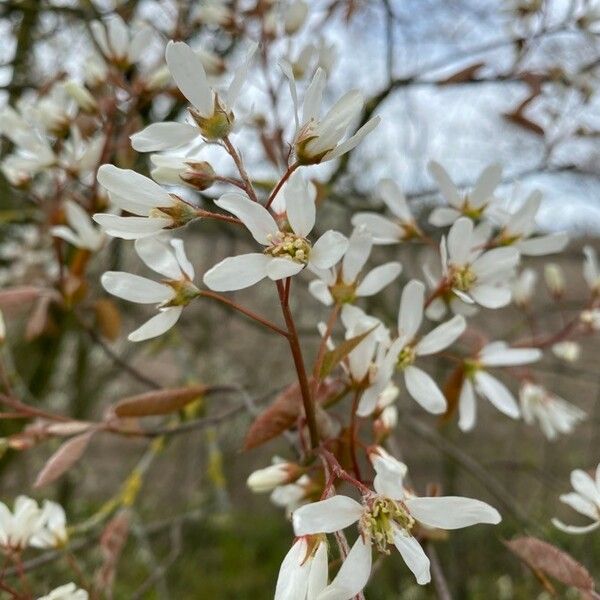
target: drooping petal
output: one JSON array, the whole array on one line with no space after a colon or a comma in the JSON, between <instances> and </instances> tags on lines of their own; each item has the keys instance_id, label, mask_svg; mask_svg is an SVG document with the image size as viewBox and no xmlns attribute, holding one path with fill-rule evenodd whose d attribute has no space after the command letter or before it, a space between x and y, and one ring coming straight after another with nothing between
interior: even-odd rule
<instances>
[{"instance_id":1,"label":"drooping petal","mask_svg":"<svg viewBox=\"0 0 600 600\"><path fill-rule=\"evenodd\" d=\"M547 235L535 237L517 242L517 247L522 255L533 256L541 256L561 252L568 244L569 238L566 233L555 233Z\"/></svg>"},{"instance_id":2,"label":"drooping petal","mask_svg":"<svg viewBox=\"0 0 600 600\"><path fill-rule=\"evenodd\" d=\"M473 386L471 380L465 377L460 393L459 400L459 428L463 431L469 431L473 429L476 421L476 401Z\"/></svg>"},{"instance_id":3,"label":"drooping petal","mask_svg":"<svg viewBox=\"0 0 600 600\"><path fill-rule=\"evenodd\" d=\"M448 321L438 326L420 340L415 348L418 355L427 355L436 353L446 348L455 342L462 334L466 328L466 321L462 315L457 315Z\"/></svg>"},{"instance_id":4,"label":"drooping petal","mask_svg":"<svg viewBox=\"0 0 600 600\"><path fill-rule=\"evenodd\" d=\"M125 239L134 239L158 233L173 223L171 218L121 217L113 214L97 213L93 215L93 220L98 223L107 234L113 237Z\"/></svg>"},{"instance_id":5,"label":"drooping petal","mask_svg":"<svg viewBox=\"0 0 600 600\"><path fill-rule=\"evenodd\" d=\"M162 122L152 124L131 136L131 142L133 149L139 152L161 151L190 143L200 135L199 129L186 123L170 122Z\"/></svg>"},{"instance_id":6,"label":"drooping petal","mask_svg":"<svg viewBox=\"0 0 600 600\"><path fill-rule=\"evenodd\" d=\"M402 270L402 265L398 262L390 262L374 268L364 277L356 289L356 295L360 297L366 297L374 295L378 293L398 277Z\"/></svg>"},{"instance_id":7,"label":"drooping petal","mask_svg":"<svg viewBox=\"0 0 600 600\"><path fill-rule=\"evenodd\" d=\"M184 247L183 240L176 238L170 240L170 244L172 248L179 266L181 270L185 274L192 280L194 279L195 275L195 270L193 265L186 255Z\"/></svg>"},{"instance_id":8,"label":"drooping petal","mask_svg":"<svg viewBox=\"0 0 600 600\"><path fill-rule=\"evenodd\" d=\"M297 274L304 268L304 264L283 258L272 258L268 263L266 271L268 277L274 281L277 281Z\"/></svg>"},{"instance_id":9,"label":"drooping petal","mask_svg":"<svg viewBox=\"0 0 600 600\"><path fill-rule=\"evenodd\" d=\"M420 327L422 320L425 289L425 285L420 281L413 279L407 283L402 292L398 320L398 330L400 335L405 336L408 340L412 339Z\"/></svg>"},{"instance_id":10,"label":"drooping petal","mask_svg":"<svg viewBox=\"0 0 600 600\"><path fill-rule=\"evenodd\" d=\"M429 216L428 221L431 225L438 227L445 227L451 225L461 216L461 212L457 209L446 207L435 207Z\"/></svg>"},{"instance_id":11,"label":"drooping petal","mask_svg":"<svg viewBox=\"0 0 600 600\"><path fill-rule=\"evenodd\" d=\"M422 547L414 537L395 526L394 529L394 544L408 567L412 571L416 578L418 584L423 585L429 583L431 579L430 572L430 562Z\"/></svg>"},{"instance_id":12,"label":"drooping petal","mask_svg":"<svg viewBox=\"0 0 600 600\"><path fill-rule=\"evenodd\" d=\"M355 282L359 273L362 269L368 259L372 246L372 237L369 231L365 227L360 227L354 229L349 239L348 247L344 255L342 262L342 275L343 281L347 284L351 284Z\"/></svg>"},{"instance_id":13,"label":"drooping petal","mask_svg":"<svg viewBox=\"0 0 600 600\"><path fill-rule=\"evenodd\" d=\"M347 249L348 245L348 239L342 234L334 230L328 230L319 238L311 249L309 263L320 269L327 269L333 266L340 260Z\"/></svg>"},{"instance_id":14,"label":"drooping petal","mask_svg":"<svg viewBox=\"0 0 600 600\"><path fill-rule=\"evenodd\" d=\"M402 191L397 183L390 179L382 179L377 186L377 193L384 201L387 206L394 215L399 218L402 222L409 223L413 221L413 217L405 197Z\"/></svg>"},{"instance_id":15,"label":"drooping petal","mask_svg":"<svg viewBox=\"0 0 600 600\"><path fill-rule=\"evenodd\" d=\"M314 226L316 215L316 208L314 198L308 189L307 185L302 175L297 171L290 179L287 184L284 191L286 202L286 211L288 220L291 227L295 234L301 237L306 237L312 230Z\"/></svg>"},{"instance_id":16,"label":"drooping petal","mask_svg":"<svg viewBox=\"0 0 600 600\"><path fill-rule=\"evenodd\" d=\"M475 302L481 306L491 309L495 309L503 307L510 303L512 297L512 293L510 287L503 287L495 285L475 285L470 291L470 295Z\"/></svg>"},{"instance_id":17,"label":"drooping petal","mask_svg":"<svg viewBox=\"0 0 600 600\"><path fill-rule=\"evenodd\" d=\"M309 290L312 295L319 301L324 305L329 306L333 304L334 300L331 294L327 285L323 281L319 279L315 279L309 283Z\"/></svg>"},{"instance_id":18,"label":"drooping petal","mask_svg":"<svg viewBox=\"0 0 600 600\"><path fill-rule=\"evenodd\" d=\"M315 598L327 587L328 577L328 567L327 544L326 542L321 542L316 551L313 558L308 579L307 598L310 599Z\"/></svg>"},{"instance_id":19,"label":"drooping petal","mask_svg":"<svg viewBox=\"0 0 600 600\"><path fill-rule=\"evenodd\" d=\"M182 274L180 266L173 252L168 241L154 237L141 238L135 241L135 248L136 252L141 259L149 268L166 277L172 279L180 279Z\"/></svg>"},{"instance_id":20,"label":"drooping petal","mask_svg":"<svg viewBox=\"0 0 600 600\"><path fill-rule=\"evenodd\" d=\"M231 192L222 195L215 203L219 207L230 212L240 219L257 242L263 245L269 245L273 236L277 234L279 229L275 221L269 212L261 205L241 193Z\"/></svg>"},{"instance_id":21,"label":"drooping petal","mask_svg":"<svg viewBox=\"0 0 600 600\"><path fill-rule=\"evenodd\" d=\"M519 418L520 414L519 408L513 396L506 386L497 379L484 371L478 371L475 375L475 381L478 392L488 400L501 412L514 419Z\"/></svg>"},{"instance_id":22,"label":"drooping petal","mask_svg":"<svg viewBox=\"0 0 600 600\"><path fill-rule=\"evenodd\" d=\"M595 530L600 527L600 520L596 521L596 522L586 526L575 526L567 525L558 520L557 518L552 519L552 524L557 528L561 530L566 533L573 534L585 534Z\"/></svg>"},{"instance_id":23,"label":"drooping petal","mask_svg":"<svg viewBox=\"0 0 600 600\"><path fill-rule=\"evenodd\" d=\"M214 291L232 291L246 288L256 283L267 276L267 267L271 258L261 253L251 253L238 256L229 257L221 261L206 272L203 279L205 285Z\"/></svg>"},{"instance_id":24,"label":"drooping petal","mask_svg":"<svg viewBox=\"0 0 600 600\"><path fill-rule=\"evenodd\" d=\"M363 125L356 133L344 142L336 146L334 150L325 155L324 160L332 160L337 158L348 152L357 146L369 133L375 129L381 120L380 116L376 116Z\"/></svg>"},{"instance_id":25,"label":"drooping petal","mask_svg":"<svg viewBox=\"0 0 600 600\"><path fill-rule=\"evenodd\" d=\"M559 497L560 501L566 504L578 512L594 520L598 519L598 510L594 502L578 493L572 492L573 493L564 494Z\"/></svg>"},{"instance_id":26,"label":"drooping petal","mask_svg":"<svg viewBox=\"0 0 600 600\"><path fill-rule=\"evenodd\" d=\"M296 540L284 558L281 564L276 585L274 600L305 600L308 586L308 578L310 565L310 561L305 561L308 548L306 540L303 538Z\"/></svg>"},{"instance_id":27,"label":"drooping petal","mask_svg":"<svg viewBox=\"0 0 600 600\"><path fill-rule=\"evenodd\" d=\"M486 204L490 200L495 189L500 183L502 175L502 166L499 164L492 164L484 169L478 178L473 190L469 195L469 202L474 208L479 208Z\"/></svg>"},{"instance_id":28,"label":"drooping petal","mask_svg":"<svg viewBox=\"0 0 600 600\"><path fill-rule=\"evenodd\" d=\"M139 303L155 304L163 302L169 299L173 296L173 290L168 286L149 279L125 272L108 271L103 274L101 278L101 282L106 291L113 295L128 301Z\"/></svg>"},{"instance_id":29,"label":"drooping petal","mask_svg":"<svg viewBox=\"0 0 600 600\"><path fill-rule=\"evenodd\" d=\"M363 511L363 506L348 496L337 495L330 498L302 506L294 511L293 516L294 531L297 536L320 533L332 533L341 530L359 520Z\"/></svg>"},{"instance_id":30,"label":"drooping petal","mask_svg":"<svg viewBox=\"0 0 600 600\"><path fill-rule=\"evenodd\" d=\"M436 181L442 194L448 203L456 208L460 208L462 204L462 198L457 188L443 166L435 161L431 161L428 165L429 171Z\"/></svg>"},{"instance_id":31,"label":"drooping petal","mask_svg":"<svg viewBox=\"0 0 600 600\"><path fill-rule=\"evenodd\" d=\"M138 204L142 204L151 207L168 207L173 205L174 201L171 197L160 185L148 178L134 171L126 169L122 169L106 163L99 168L97 178L98 182L110 192L120 196L126 197Z\"/></svg>"},{"instance_id":32,"label":"drooping petal","mask_svg":"<svg viewBox=\"0 0 600 600\"><path fill-rule=\"evenodd\" d=\"M450 263L461 265L466 263L472 248L473 221L466 217L461 217L455 221L450 230L447 239L448 255Z\"/></svg>"},{"instance_id":33,"label":"drooping petal","mask_svg":"<svg viewBox=\"0 0 600 600\"><path fill-rule=\"evenodd\" d=\"M409 366L404 371L405 383L409 393L424 409L433 414L441 414L445 412L447 407L447 403L443 394L433 379L425 371L413 366Z\"/></svg>"},{"instance_id":34,"label":"drooping petal","mask_svg":"<svg viewBox=\"0 0 600 600\"><path fill-rule=\"evenodd\" d=\"M600 506L600 490L598 489L594 480L588 473L580 469L572 471L570 478L573 489L585 498L592 502L597 506Z\"/></svg>"},{"instance_id":35,"label":"drooping petal","mask_svg":"<svg viewBox=\"0 0 600 600\"><path fill-rule=\"evenodd\" d=\"M373 483L374 490L380 495L397 500L403 500L405 495L404 484L404 479L408 470L405 464L397 460L382 449L370 455L371 462L376 473Z\"/></svg>"},{"instance_id":36,"label":"drooping petal","mask_svg":"<svg viewBox=\"0 0 600 600\"><path fill-rule=\"evenodd\" d=\"M141 326L129 334L128 340L132 342L138 342L160 336L174 326L183 311L183 307L179 306L161 309L159 313L147 321Z\"/></svg>"},{"instance_id":37,"label":"drooping petal","mask_svg":"<svg viewBox=\"0 0 600 600\"><path fill-rule=\"evenodd\" d=\"M198 55L186 43L170 41L167 46L165 55L166 61L172 76L181 92L204 118L212 116L214 108L212 91L209 85L202 61Z\"/></svg>"},{"instance_id":38,"label":"drooping petal","mask_svg":"<svg viewBox=\"0 0 600 600\"><path fill-rule=\"evenodd\" d=\"M417 497L407 498L405 502L412 516L426 526L448 530L457 529L480 523L497 524L501 521L501 517L497 510L486 503L476 499L451 496L445 497Z\"/></svg>"},{"instance_id":39,"label":"drooping petal","mask_svg":"<svg viewBox=\"0 0 600 600\"><path fill-rule=\"evenodd\" d=\"M351 221L353 226L357 227L362 226L366 227L373 237L373 243L381 245L394 244L402 240L403 232L402 228L389 219L378 214L366 212L359 212L354 215Z\"/></svg>"}]
</instances>

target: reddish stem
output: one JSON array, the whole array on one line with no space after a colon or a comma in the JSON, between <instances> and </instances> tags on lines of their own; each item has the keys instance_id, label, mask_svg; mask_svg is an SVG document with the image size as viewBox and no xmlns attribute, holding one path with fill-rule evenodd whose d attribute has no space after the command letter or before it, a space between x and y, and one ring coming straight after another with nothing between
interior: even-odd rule
<instances>
[{"instance_id":1,"label":"reddish stem","mask_svg":"<svg viewBox=\"0 0 600 600\"><path fill-rule=\"evenodd\" d=\"M284 174L270 194L265 205L267 209L269 208L284 184L294 172L300 165L298 163L294 163L289 166Z\"/></svg>"}]
</instances>

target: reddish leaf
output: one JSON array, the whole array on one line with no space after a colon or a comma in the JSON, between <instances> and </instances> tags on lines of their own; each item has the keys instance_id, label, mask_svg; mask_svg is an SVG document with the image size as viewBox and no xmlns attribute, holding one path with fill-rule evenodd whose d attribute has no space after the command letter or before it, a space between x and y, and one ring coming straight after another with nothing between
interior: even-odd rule
<instances>
[{"instance_id":1,"label":"reddish leaf","mask_svg":"<svg viewBox=\"0 0 600 600\"><path fill-rule=\"evenodd\" d=\"M22 305L33 301L47 291L45 289L32 286L24 286L0 291L0 309L5 310L16 307L22 307Z\"/></svg>"},{"instance_id":2,"label":"reddish leaf","mask_svg":"<svg viewBox=\"0 0 600 600\"><path fill-rule=\"evenodd\" d=\"M479 70L485 66L485 62L477 62L463 69L444 79L439 81L440 85L448 84L452 84L465 82L474 80Z\"/></svg>"},{"instance_id":3,"label":"reddish leaf","mask_svg":"<svg viewBox=\"0 0 600 600\"><path fill-rule=\"evenodd\" d=\"M544 129L539 125L533 121L526 117L519 111L513 111L515 112L506 113L503 115L505 119L513 123L538 135L544 136L545 132Z\"/></svg>"},{"instance_id":4,"label":"reddish leaf","mask_svg":"<svg viewBox=\"0 0 600 600\"><path fill-rule=\"evenodd\" d=\"M130 524L130 518L129 511L125 510L120 510L107 524L102 533L100 540L100 545L104 560L95 577L96 586L103 596L111 599L113 586L119 559L121 555L129 534Z\"/></svg>"},{"instance_id":5,"label":"reddish leaf","mask_svg":"<svg viewBox=\"0 0 600 600\"><path fill-rule=\"evenodd\" d=\"M197 385L188 387L159 390L125 398L118 403L114 408L116 415L120 417L138 417L164 415L180 410L188 404L202 396L206 390L206 386Z\"/></svg>"},{"instance_id":6,"label":"reddish leaf","mask_svg":"<svg viewBox=\"0 0 600 600\"><path fill-rule=\"evenodd\" d=\"M85 451L95 431L89 431L71 438L64 442L52 456L48 460L45 465L39 473L34 484L35 489L41 487L53 482L69 470L81 457Z\"/></svg>"},{"instance_id":7,"label":"reddish leaf","mask_svg":"<svg viewBox=\"0 0 600 600\"><path fill-rule=\"evenodd\" d=\"M595 584L587 569L568 554L552 545L546 542L533 537L519 537L504 543L512 552L534 571L551 577L569 587L574 587L585 592L593 592Z\"/></svg>"},{"instance_id":8,"label":"reddish leaf","mask_svg":"<svg viewBox=\"0 0 600 600\"><path fill-rule=\"evenodd\" d=\"M344 341L332 350L326 352L321 365L320 377L325 377L353 350L378 326L376 326L359 335Z\"/></svg>"}]
</instances>

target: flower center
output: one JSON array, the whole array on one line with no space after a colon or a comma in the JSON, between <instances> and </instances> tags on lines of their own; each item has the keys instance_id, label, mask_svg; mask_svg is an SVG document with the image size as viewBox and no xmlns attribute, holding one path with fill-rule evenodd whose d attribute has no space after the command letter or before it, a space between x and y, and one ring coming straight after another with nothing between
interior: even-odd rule
<instances>
[{"instance_id":1,"label":"flower center","mask_svg":"<svg viewBox=\"0 0 600 600\"><path fill-rule=\"evenodd\" d=\"M351 285L345 284L341 279L329 288L330 292L337 304L342 304L349 303L353 302L356 298L356 285L350 284Z\"/></svg>"},{"instance_id":2,"label":"flower center","mask_svg":"<svg viewBox=\"0 0 600 600\"><path fill-rule=\"evenodd\" d=\"M463 202L461 209L462 214L476 221L482 217L484 211L487 206L487 203L480 207L474 207L470 204L468 195L466 196Z\"/></svg>"},{"instance_id":3,"label":"flower center","mask_svg":"<svg viewBox=\"0 0 600 600\"><path fill-rule=\"evenodd\" d=\"M164 283L172 288L174 292L174 296L165 302L161 304L161 307L165 307L186 306L189 302L200 294L200 290L188 279L181 279L179 280L165 280Z\"/></svg>"},{"instance_id":4,"label":"flower center","mask_svg":"<svg viewBox=\"0 0 600 600\"><path fill-rule=\"evenodd\" d=\"M310 242L305 238L296 235L296 234L279 231L275 235L269 236L270 245L264 251L265 254L279 258L286 258L302 264L307 264L311 248Z\"/></svg>"},{"instance_id":5,"label":"flower center","mask_svg":"<svg viewBox=\"0 0 600 600\"><path fill-rule=\"evenodd\" d=\"M399 527L407 533L411 530L415 523L415 520L403 505L391 499L383 497L377 497L372 502L365 510L359 522L359 528L362 534L369 538L380 552L389 554L388 545L393 545L394 541L394 525Z\"/></svg>"},{"instance_id":6,"label":"flower center","mask_svg":"<svg viewBox=\"0 0 600 600\"><path fill-rule=\"evenodd\" d=\"M399 370L403 370L410 366L414 363L416 358L416 353L414 345L406 345L400 352L398 356L397 363L397 367Z\"/></svg>"},{"instance_id":7,"label":"flower center","mask_svg":"<svg viewBox=\"0 0 600 600\"><path fill-rule=\"evenodd\" d=\"M469 265L465 265L463 266L453 267L450 276L452 287L460 291L467 292L473 285L478 278Z\"/></svg>"}]
</instances>

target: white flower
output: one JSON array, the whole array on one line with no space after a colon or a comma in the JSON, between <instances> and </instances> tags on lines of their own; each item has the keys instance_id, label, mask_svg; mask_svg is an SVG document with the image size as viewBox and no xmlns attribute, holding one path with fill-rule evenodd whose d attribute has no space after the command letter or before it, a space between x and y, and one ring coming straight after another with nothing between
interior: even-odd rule
<instances>
[{"instance_id":1,"label":"white flower","mask_svg":"<svg viewBox=\"0 0 600 600\"><path fill-rule=\"evenodd\" d=\"M301 473L300 468L296 464L283 461L275 461L272 465L255 471L251 473L246 482L248 487L255 493L260 493L271 492L278 487L292 482L298 478Z\"/></svg>"},{"instance_id":2,"label":"white flower","mask_svg":"<svg viewBox=\"0 0 600 600\"><path fill-rule=\"evenodd\" d=\"M501 230L495 240L498 245L516 247L521 255L534 256L541 256L562 251L568 243L568 237L566 233L562 232L539 236L535 235L537 227L535 221L542 199L542 194L538 191L533 191L525 201L522 207L513 214L506 217Z\"/></svg>"},{"instance_id":3,"label":"white flower","mask_svg":"<svg viewBox=\"0 0 600 600\"><path fill-rule=\"evenodd\" d=\"M284 28L287 35L291 35L297 32L302 26L306 20L309 10L309 6L305 0L292 0L285 9L284 20Z\"/></svg>"},{"instance_id":4,"label":"white flower","mask_svg":"<svg viewBox=\"0 0 600 600\"><path fill-rule=\"evenodd\" d=\"M297 508L307 502L315 486L309 476L304 474L293 483L277 486L270 495L270 501L275 505L286 509L286 513L288 516Z\"/></svg>"},{"instance_id":5,"label":"white flower","mask_svg":"<svg viewBox=\"0 0 600 600\"><path fill-rule=\"evenodd\" d=\"M374 424L374 429L377 435L377 439L384 437L397 426L398 420L398 409L395 402L399 394L399 388L390 382L377 397L375 407L374 414L377 415Z\"/></svg>"},{"instance_id":6,"label":"white flower","mask_svg":"<svg viewBox=\"0 0 600 600\"><path fill-rule=\"evenodd\" d=\"M565 287L565 279L563 270L557 263L547 263L544 268L544 276L547 287L553 296L559 297L564 293Z\"/></svg>"},{"instance_id":7,"label":"white flower","mask_svg":"<svg viewBox=\"0 0 600 600\"><path fill-rule=\"evenodd\" d=\"M455 221L448 234L447 241L443 237L441 245L442 265L444 275L452 291L464 301L468 303L475 303L488 308L499 308L508 304L511 300L511 291L508 283L511 275L519 260L519 253L515 248L507 247L497 248L484 252L480 252L476 258L473 254L473 220L462 217Z\"/></svg>"},{"instance_id":8,"label":"white flower","mask_svg":"<svg viewBox=\"0 0 600 600\"><path fill-rule=\"evenodd\" d=\"M411 212L405 197L399 186L392 179L382 179L377 186L378 194L383 200L396 219L390 219L373 212L358 212L352 218L352 223L355 227L363 225L372 233L374 244L393 244L408 240L420 235L420 230Z\"/></svg>"},{"instance_id":9,"label":"white flower","mask_svg":"<svg viewBox=\"0 0 600 600\"><path fill-rule=\"evenodd\" d=\"M572 486L575 491L567 494L561 495L560 500L581 514L593 520L593 523L585 526L578 526L566 525L556 518L552 520L553 525L566 533L575 534L581 534L590 532L600 527L600 465L597 466L595 476L595 481L592 477L582 470L577 469L571 472L571 482Z\"/></svg>"},{"instance_id":10,"label":"white flower","mask_svg":"<svg viewBox=\"0 0 600 600\"><path fill-rule=\"evenodd\" d=\"M577 342L571 341L561 341L563 342L558 342L552 345L551 350L556 357L570 363L575 362L579 359L581 352L581 346Z\"/></svg>"},{"instance_id":11,"label":"white flower","mask_svg":"<svg viewBox=\"0 0 600 600\"><path fill-rule=\"evenodd\" d=\"M101 278L102 285L110 293L120 298L133 302L145 304L158 304L159 314L153 317L136 330L129 334L128 339L134 342L142 341L161 335L173 327L178 320L185 306L200 293L198 289L193 283L194 269L185 253L182 240L176 239L168 241L157 238L142 238L135 241L135 249L139 257L148 267L167 278L160 283L143 277L125 272L106 271Z\"/></svg>"},{"instance_id":12,"label":"white flower","mask_svg":"<svg viewBox=\"0 0 600 600\"><path fill-rule=\"evenodd\" d=\"M45 500L41 511L39 527L30 540L30 545L37 548L59 548L64 546L68 540L68 536L66 526L66 516L63 508L56 502Z\"/></svg>"},{"instance_id":13,"label":"white flower","mask_svg":"<svg viewBox=\"0 0 600 600\"><path fill-rule=\"evenodd\" d=\"M466 431L472 430L476 422L476 408L475 393L483 396L501 412L514 419L520 418L520 411L516 401L512 394L506 386L488 372L488 368L512 366L527 364L537 361L542 357L542 352L535 348L511 348L504 342L493 342L481 349L475 358L465 361L465 375L459 397L459 426L461 430Z\"/></svg>"},{"instance_id":14,"label":"white flower","mask_svg":"<svg viewBox=\"0 0 600 600\"><path fill-rule=\"evenodd\" d=\"M585 257L583 268L583 276L592 293L596 294L600 294L600 267L598 263L596 252L594 248L588 245L586 245L583 250Z\"/></svg>"},{"instance_id":15,"label":"white flower","mask_svg":"<svg viewBox=\"0 0 600 600\"><path fill-rule=\"evenodd\" d=\"M516 279L512 282L512 296L515 303L519 306L526 306L530 303L535 290L535 287L538 277L537 273L533 269L527 268L522 270Z\"/></svg>"},{"instance_id":16,"label":"white flower","mask_svg":"<svg viewBox=\"0 0 600 600\"><path fill-rule=\"evenodd\" d=\"M19 552L28 546L32 537L40 528L43 521L41 513L37 503L32 499L25 496L18 496L14 504L14 508L12 512L4 503L0 502L0 547L7 552Z\"/></svg>"},{"instance_id":17,"label":"white flower","mask_svg":"<svg viewBox=\"0 0 600 600\"><path fill-rule=\"evenodd\" d=\"M584 310L580 315L580 321L594 331L600 331L600 309L593 309L591 310Z\"/></svg>"},{"instance_id":18,"label":"white flower","mask_svg":"<svg viewBox=\"0 0 600 600\"><path fill-rule=\"evenodd\" d=\"M98 134L86 140L82 138L79 127L72 127L70 137L64 143L63 149L59 159L60 166L71 174L75 174L81 179L89 177L94 173L100 161L105 145L105 136L102 134Z\"/></svg>"},{"instance_id":19,"label":"white flower","mask_svg":"<svg viewBox=\"0 0 600 600\"><path fill-rule=\"evenodd\" d=\"M139 152L158 151L174 148L190 143L201 135L210 140L222 139L231 132L234 122L233 108L246 78L256 46L253 45L244 62L235 72L227 91L222 94L217 93L209 84L202 58L189 46L183 42L171 42L167 45L165 57L171 74L181 92L191 104L189 111L195 125L185 123L171 122L154 123L131 137L132 147Z\"/></svg>"},{"instance_id":20,"label":"white flower","mask_svg":"<svg viewBox=\"0 0 600 600\"><path fill-rule=\"evenodd\" d=\"M416 335L422 323L425 287L422 282L413 279L403 288L398 317L398 337L390 346L377 375L376 381L373 387L374 393L380 393L388 384L396 368L402 372L408 393L427 411L434 414L442 414L446 409L447 403L443 394L431 376L414 364L419 357L439 353L457 340L466 328L466 322L463 316L457 315L420 338ZM363 395L363 400L359 406L358 414L365 415L371 413L375 405L373 396L366 399Z\"/></svg>"},{"instance_id":21,"label":"white flower","mask_svg":"<svg viewBox=\"0 0 600 600\"><path fill-rule=\"evenodd\" d=\"M37 600L88 600L89 597L88 592L83 589L79 588L72 582L54 589L47 595L38 598Z\"/></svg>"},{"instance_id":22,"label":"white flower","mask_svg":"<svg viewBox=\"0 0 600 600\"><path fill-rule=\"evenodd\" d=\"M65 208L66 218L69 226L61 225L50 228L53 236L58 237L70 243L79 248L86 249L92 252L98 251L102 246L104 242L104 237L103 233L94 227L88 213L75 202L69 199L65 203Z\"/></svg>"},{"instance_id":23,"label":"white flower","mask_svg":"<svg viewBox=\"0 0 600 600\"><path fill-rule=\"evenodd\" d=\"M138 62L148 47L154 34L153 29L145 25L133 34L118 14L114 14L103 22L93 21L90 25L92 33L97 44L105 59L116 64L120 67L125 68Z\"/></svg>"},{"instance_id":24,"label":"white flower","mask_svg":"<svg viewBox=\"0 0 600 600\"><path fill-rule=\"evenodd\" d=\"M527 424L532 424L537 420L545 436L550 440L554 440L560 434L568 434L572 432L577 424L586 418L586 413L574 405L551 393L541 386L526 381L520 388L519 397L524 420Z\"/></svg>"},{"instance_id":25,"label":"white flower","mask_svg":"<svg viewBox=\"0 0 600 600\"><path fill-rule=\"evenodd\" d=\"M281 61L281 66L289 81L294 107L296 130L294 142L297 161L301 164L315 164L335 159L348 152L358 145L362 139L378 125L380 118L375 117L366 122L354 135L341 142L350 126L359 116L364 104L364 97L359 91L353 90L344 95L323 117L319 119L325 82L325 70L318 68L304 96L302 118L298 116L297 91L291 65Z\"/></svg>"},{"instance_id":26,"label":"white flower","mask_svg":"<svg viewBox=\"0 0 600 600\"><path fill-rule=\"evenodd\" d=\"M336 302L341 304L354 302L356 298L372 296L378 293L398 277L402 270L402 265L398 262L390 262L380 265L361 277L361 272L370 254L373 240L371 235L364 226L360 226L354 230L349 239L349 244L342 261L340 269L332 269L318 272L319 279L312 281L309 285L309 290L314 297L326 305L330 305Z\"/></svg>"},{"instance_id":27,"label":"white flower","mask_svg":"<svg viewBox=\"0 0 600 600\"><path fill-rule=\"evenodd\" d=\"M267 209L240 193L227 193L214 203L221 208L230 212L240 219L258 243L265 247L263 253L252 253L226 258L205 273L203 281L211 289L217 291L230 291L246 288L267 277L275 281L295 275L305 268L328 269L338 262L348 247L348 239L337 231L331 230L324 233L313 245L307 238L315 225L316 209L314 200L300 174L294 174L299 185L288 185L285 191L289 229L281 229Z\"/></svg>"},{"instance_id":28,"label":"white flower","mask_svg":"<svg viewBox=\"0 0 600 600\"><path fill-rule=\"evenodd\" d=\"M196 217L196 209L175 196L170 194L152 180L134 171L118 168L109 164L100 166L97 177L99 183L109 191L111 202L115 207L138 216L126 217L111 214L97 213L92 217L103 229L110 236L126 239L135 239L155 235L163 230L182 226Z\"/></svg>"},{"instance_id":29,"label":"white flower","mask_svg":"<svg viewBox=\"0 0 600 600\"><path fill-rule=\"evenodd\" d=\"M431 580L429 559L413 535L412 530L417 522L428 528L452 530L480 523L497 524L502 519L495 509L482 501L460 497L417 497L407 492L403 485L404 466L388 454L372 462L377 474L374 483L375 493L363 497L362 504L347 496L338 495L297 509L293 515L294 530L298 536L322 533L333 533L358 522L359 536L353 549L358 547L359 556L354 559L354 583L366 584L371 568L371 550L372 546L386 554L390 545L395 545L419 584L426 584ZM351 590L356 594L361 588Z\"/></svg>"},{"instance_id":30,"label":"white flower","mask_svg":"<svg viewBox=\"0 0 600 600\"><path fill-rule=\"evenodd\" d=\"M446 207L437 207L430 214L429 221L432 225L442 227L450 225L460 217L465 216L475 220L480 220L493 210L493 205L496 201L493 195L495 188L500 184L502 173L502 167L498 164L493 164L484 169L478 178L473 190L468 194L462 194L455 185L445 169L438 162L433 161L429 162L429 171L435 179L443 196L450 206Z\"/></svg>"}]
</instances>

